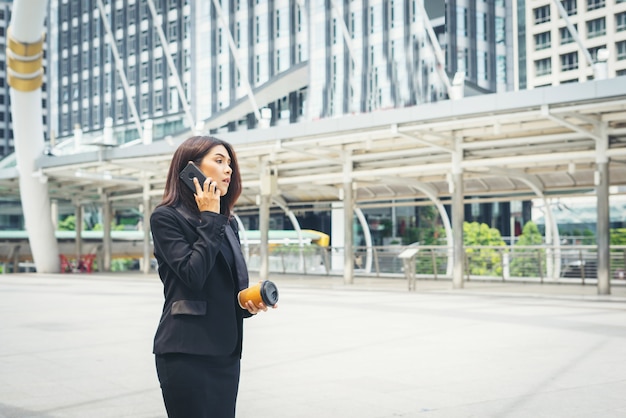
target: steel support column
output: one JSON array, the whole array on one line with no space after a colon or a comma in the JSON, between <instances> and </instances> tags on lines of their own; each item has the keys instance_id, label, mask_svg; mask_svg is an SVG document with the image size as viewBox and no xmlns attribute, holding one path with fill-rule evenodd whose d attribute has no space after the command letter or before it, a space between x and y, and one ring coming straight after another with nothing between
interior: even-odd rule
<instances>
[{"instance_id":1,"label":"steel support column","mask_svg":"<svg viewBox=\"0 0 626 418\"><path fill-rule=\"evenodd\" d=\"M143 220L142 224L143 230L143 250L142 271L145 275L150 272L150 252L150 239L151 235L150 228L150 218L151 214L150 195L150 184L146 181L144 185L143 194L143 206L142 210L143 216Z\"/></svg>"},{"instance_id":2,"label":"steel support column","mask_svg":"<svg viewBox=\"0 0 626 418\"><path fill-rule=\"evenodd\" d=\"M108 272L111 271L112 255L112 243L111 230L112 214L111 203L109 197L109 195L105 193L103 199L103 205L102 209L103 217L103 266L98 266L100 271L104 271Z\"/></svg>"},{"instance_id":3,"label":"steel support column","mask_svg":"<svg viewBox=\"0 0 626 418\"><path fill-rule=\"evenodd\" d=\"M453 288L459 289L464 287L463 279L465 259L464 254L463 235L464 213L464 202L463 175L461 166L462 160L462 139L456 137L455 144L455 151L452 155L452 173L451 177L452 207L453 258L453 275L452 280Z\"/></svg>"},{"instance_id":4,"label":"steel support column","mask_svg":"<svg viewBox=\"0 0 626 418\"><path fill-rule=\"evenodd\" d=\"M353 163L350 154L346 154L344 162L343 175L343 189L344 231L344 270L343 275L345 284L353 284L354 280L354 263L353 232L354 213L353 209L354 205L354 195L352 175Z\"/></svg>"},{"instance_id":5,"label":"steel support column","mask_svg":"<svg viewBox=\"0 0 626 418\"><path fill-rule=\"evenodd\" d=\"M271 195L261 195L259 198L259 213L260 249L260 261L259 276L260 280L267 280L269 277L269 241L268 237L269 233L269 224Z\"/></svg>"},{"instance_id":6,"label":"steel support column","mask_svg":"<svg viewBox=\"0 0 626 418\"><path fill-rule=\"evenodd\" d=\"M354 280L354 264L353 231L354 214L353 207L353 186L351 181L343 183L344 223L344 270L343 275L345 284L353 284Z\"/></svg>"},{"instance_id":7,"label":"steel support column","mask_svg":"<svg viewBox=\"0 0 626 418\"><path fill-rule=\"evenodd\" d=\"M261 280L267 280L269 277L269 228L270 208L273 195L277 193L277 178L275 169L270 167L265 160L262 164L260 188L260 194L257 198L259 207L259 221L260 243L260 264L259 275Z\"/></svg>"},{"instance_id":8,"label":"steel support column","mask_svg":"<svg viewBox=\"0 0 626 418\"><path fill-rule=\"evenodd\" d=\"M606 123L599 123L597 129L599 138L596 141L596 176L595 180L597 200L597 236L598 258L597 262L598 294L602 295L606 295L610 294L610 225L609 202L609 171L608 167L609 163L607 153L609 145Z\"/></svg>"},{"instance_id":9,"label":"steel support column","mask_svg":"<svg viewBox=\"0 0 626 418\"><path fill-rule=\"evenodd\" d=\"M80 203L76 203L75 208L75 244L76 264L77 268L80 263L82 255L82 242L83 220L83 208Z\"/></svg>"}]
</instances>

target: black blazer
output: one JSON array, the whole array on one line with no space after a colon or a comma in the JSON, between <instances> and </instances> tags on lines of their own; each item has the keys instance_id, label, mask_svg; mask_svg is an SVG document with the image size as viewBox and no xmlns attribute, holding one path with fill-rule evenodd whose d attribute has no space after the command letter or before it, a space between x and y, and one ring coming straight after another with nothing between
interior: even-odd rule
<instances>
[{"instance_id":1,"label":"black blazer","mask_svg":"<svg viewBox=\"0 0 626 418\"><path fill-rule=\"evenodd\" d=\"M237 300L237 293L248 286L249 278L239 241L226 216L212 212L202 211L199 216L191 213L182 207L160 206L152 213L150 221L154 244L154 254L158 263L158 273L163 283L165 300L162 315L155 336L153 350L154 354L181 353L216 356L241 356L242 318L251 316L249 311L241 308ZM231 245L235 260L235 272L228 264L220 249L225 239Z\"/></svg>"}]
</instances>

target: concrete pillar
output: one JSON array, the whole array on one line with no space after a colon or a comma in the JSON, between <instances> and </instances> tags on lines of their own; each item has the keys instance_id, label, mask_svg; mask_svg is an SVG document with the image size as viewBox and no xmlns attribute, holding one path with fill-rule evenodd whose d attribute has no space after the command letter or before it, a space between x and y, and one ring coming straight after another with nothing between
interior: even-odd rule
<instances>
[{"instance_id":1,"label":"concrete pillar","mask_svg":"<svg viewBox=\"0 0 626 418\"><path fill-rule=\"evenodd\" d=\"M276 194L277 190L277 179L275 170L268 166L267 162L263 162L261 173L260 196L258 197L259 211L260 252L260 264L259 275L261 280L265 280L269 278L269 226L270 210L272 195Z\"/></svg>"},{"instance_id":2,"label":"concrete pillar","mask_svg":"<svg viewBox=\"0 0 626 418\"><path fill-rule=\"evenodd\" d=\"M43 82L43 46L45 41L42 34L45 29L44 23L47 10L47 0L14 1L9 28L6 33L7 52L6 56L7 80L10 90L12 123L15 145L15 152L19 177L20 198L33 259L38 273L58 273L60 269L59 250L51 215L48 184L33 175L37 170L35 161L43 154L45 146L43 122L41 86Z\"/></svg>"},{"instance_id":3,"label":"concrete pillar","mask_svg":"<svg viewBox=\"0 0 626 418\"><path fill-rule=\"evenodd\" d=\"M343 268L344 258L339 250L344 247L344 235L345 227L344 229L343 202L333 202L331 205L331 246L334 250L331 254L331 270L336 271L341 271ZM343 189L340 189L341 199L343 195Z\"/></svg>"},{"instance_id":4,"label":"concrete pillar","mask_svg":"<svg viewBox=\"0 0 626 418\"><path fill-rule=\"evenodd\" d=\"M464 284L463 279L465 261L463 239L464 209L464 201L463 178L461 163L462 161L462 138L456 138L455 151L452 155L452 170L451 181L452 205L452 221L453 243L453 275L452 280L453 288L458 289L463 288Z\"/></svg>"},{"instance_id":5,"label":"concrete pillar","mask_svg":"<svg viewBox=\"0 0 626 418\"><path fill-rule=\"evenodd\" d=\"M147 275L150 271L151 248L150 243L150 222L149 222L151 213L150 196L149 194L150 190L150 185L147 181L144 185L143 202L143 206L142 210L143 214L143 219L142 226L144 235L143 236L143 249L142 272Z\"/></svg>"},{"instance_id":6,"label":"concrete pillar","mask_svg":"<svg viewBox=\"0 0 626 418\"><path fill-rule=\"evenodd\" d=\"M610 294L610 229L609 202L609 178L608 162L598 163L596 175L598 181L596 186L597 204L597 238L598 256L597 265L598 287L598 294L602 295L606 295Z\"/></svg>"},{"instance_id":7,"label":"concrete pillar","mask_svg":"<svg viewBox=\"0 0 626 418\"><path fill-rule=\"evenodd\" d=\"M109 195L105 193L104 195L103 210L103 257L102 266L99 265L99 270L108 272L111 271L112 253L112 243L111 232L112 214L111 203L109 197Z\"/></svg>"},{"instance_id":8,"label":"concrete pillar","mask_svg":"<svg viewBox=\"0 0 626 418\"><path fill-rule=\"evenodd\" d=\"M80 262L82 255L82 241L83 219L83 206L79 203L75 203L75 243L76 263L77 267Z\"/></svg>"},{"instance_id":9,"label":"concrete pillar","mask_svg":"<svg viewBox=\"0 0 626 418\"><path fill-rule=\"evenodd\" d=\"M352 160L348 154L344 163L343 189L344 241L344 270L343 275L345 284L352 284L354 281L354 264L353 233L354 212L353 207L354 195L352 177Z\"/></svg>"},{"instance_id":10,"label":"concrete pillar","mask_svg":"<svg viewBox=\"0 0 626 418\"><path fill-rule=\"evenodd\" d=\"M597 260L598 294L602 295L606 295L610 294L610 225L609 202L609 173L608 166L609 162L607 154L609 142L606 123L601 122L598 127L599 138L596 139L596 168L595 179L597 202L597 240L598 258Z\"/></svg>"},{"instance_id":11,"label":"concrete pillar","mask_svg":"<svg viewBox=\"0 0 626 418\"><path fill-rule=\"evenodd\" d=\"M270 208L271 196L261 195L259 198L259 218L260 246L260 261L259 276L260 280L267 280L269 277L269 241L268 237L269 233L269 226Z\"/></svg>"},{"instance_id":12,"label":"concrete pillar","mask_svg":"<svg viewBox=\"0 0 626 418\"><path fill-rule=\"evenodd\" d=\"M344 284L352 284L354 281L354 268L353 227L354 218L353 203L353 193L352 182L348 182L343 184L344 196L344 246Z\"/></svg>"},{"instance_id":13,"label":"concrete pillar","mask_svg":"<svg viewBox=\"0 0 626 418\"><path fill-rule=\"evenodd\" d=\"M464 210L463 187L463 178L462 173L453 174L453 181L454 189L452 197L452 220L453 242L453 288L457 289L464 288L464 283L463 278L465 261L463 239Z\"/></svg>"}]
</instances>

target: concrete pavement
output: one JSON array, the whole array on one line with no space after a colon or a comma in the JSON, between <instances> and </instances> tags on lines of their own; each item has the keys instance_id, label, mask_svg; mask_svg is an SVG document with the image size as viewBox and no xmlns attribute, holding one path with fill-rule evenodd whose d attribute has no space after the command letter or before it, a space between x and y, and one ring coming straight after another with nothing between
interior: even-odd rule
<instances>
[{"instance_id":1,"label":"concrete pavement","mask_svg":"<svg viewBox=\"0 0 626 418\"><path fill-rule=\"evenodd\" d=\"M594 286L482 283L468 282L463 290L452 290L448 281L418 281L416 292L407 292L404 279L358 279L348 286L338 277L276 275L272 279L280 288L279 308L246 320L238 418L323 417L619 417L626 416L626 288L613 286L611 296L597 296ZM50 275L42 274L0 275L0 417L165 417L151 352L152 337L161 311L162 291L157 275L119 274Z\"/></svg>"}]
</instances>

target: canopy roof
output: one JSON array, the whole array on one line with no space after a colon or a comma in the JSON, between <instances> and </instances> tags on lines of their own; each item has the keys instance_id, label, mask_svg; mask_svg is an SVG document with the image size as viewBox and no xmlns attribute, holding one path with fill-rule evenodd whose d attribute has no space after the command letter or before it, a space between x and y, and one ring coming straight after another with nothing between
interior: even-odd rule
<instances>
[{"instance_id":1,"label":"canopy roof","mask_svg":"<svg viewBox=\"0 0 626 418\"><path fill-rule=\"evenodd\" d=\"M277 174L277 200L285 205L339 201L344 182L353 180L357 204L372 204L394 200L436 197L445 201L450 195L447 179L453 171L453 153L462 148L462 162L465 195L497 199L534 198L537 192L556 195L589 191L595 187L596 162L609 158L610 185L626 185L626 76L613 79L470 97L409 107L253 130L224 133L216 135L232 144L236 150L242 174L244 188L239 206L254 206L260 190L261 167L267 167ZM102 147L93 151L61 156L41 156L37 162L42 181L48 181L51 198L85 202L101 201L105 191L113 201L137 204L144 198L144 185L155 202L160 201L171 156L178 145L192 133L175 138L127 147ZM0 195L19 197L17 169L0 167ZM608 149L596 152L596 143L602 144L606 134L609 139Z\"/></svg>"}]
</instances>

